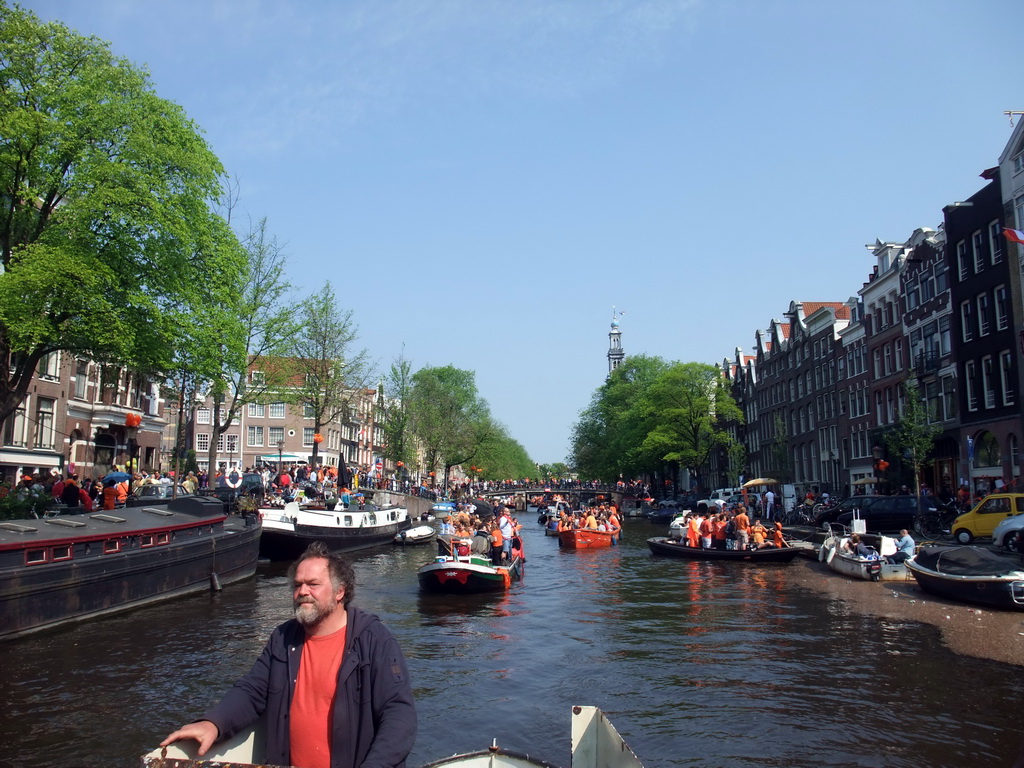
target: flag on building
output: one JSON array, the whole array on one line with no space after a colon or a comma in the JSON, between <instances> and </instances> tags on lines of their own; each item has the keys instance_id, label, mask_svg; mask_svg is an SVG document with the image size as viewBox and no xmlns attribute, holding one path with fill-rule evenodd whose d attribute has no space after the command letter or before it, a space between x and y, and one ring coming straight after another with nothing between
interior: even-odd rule
<instances>
[{"instance_id":1,"label":"flag on building","mask_svg":"<svg viewBox=\"0 0 1024 768\"><path fill-rule=\"evenodd\" d=\"M1004 228L1004 235L1009 241L1021 244L1024 244L1024 231L1007 228Z\"/></svg>"}]
</instances>

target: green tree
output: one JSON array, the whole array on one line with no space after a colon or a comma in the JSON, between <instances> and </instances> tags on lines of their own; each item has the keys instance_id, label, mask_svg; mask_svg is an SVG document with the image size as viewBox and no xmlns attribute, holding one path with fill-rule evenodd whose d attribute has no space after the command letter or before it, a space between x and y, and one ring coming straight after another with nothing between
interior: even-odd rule
<instances>
[{"instance_id":1,"label":"green tree","mask_svg":"<svg viewBox=\"0 0 1024 768\"><path fill-rule=\"evenodd\" d=\"M447 489L449 470L456 465L468 465L475 460L483 445L495 430L486 401L478 393L473 372L449 366L420 369L412 376L413 384L409 410L411 428L423 446L427 468L435 471L438 467L443 468L445 489Z\"/></svg>"},{"instance_id":2,"label":"green tree","mask_svg":"<svg viewBox=\"0 0 1024 768\"><path fill-rule=\"evenodd\" d=\"M662 358L639 355L625 358L622 363L595 392L588 407L582 412L573 429L569 461L585 477L614 483L620 476L633 477L659 470L663 464L662 458L643 444L655 422L656 414L647 395L652 384L670 367Z\"/></svg>"},{"instance_id":3,"label":"green tree","mask_svg":"<svg viewBox=\"0 0 1024 768\"><path fill-rule=\"evenodd\" d=\"M212 413L212 436L208 455L209 467L217 467L217 440L241 416L243 408L251 403L264 403L273 398L285 399L282 394L293 373L286 354L292 350L298 327L290 302L291 287L285 277L286 259L276 239L267 232L266 219L262 219L250 229L243 241L245 256L244 280L238 291L222 304L205 306L196 315L193 325L196 335L194 347L204 361L205 385L217 404Z\"/></svg>"},{"instance_id":4,"label":"green tree","mask_svg":"<svg viewBox=\"0 0 1024 768\"><path fill-rule=\"evenodd\" d=\"M321 291L315 293L303 302L300 313L300 330L291 341L292 353L292 379L302 383L293 391L293 400L303 406L307 417L312 418L314 433L319 433L329 423L346 421L350 418L354 401L365 393L372 376L373 368L366 349L356 349L358 330L353 321L351 310L342 311L338 306L333 288L328 281ZM312 456L314 466L318 463L319 445L314 442Z\"/></svg>"},{"instance_id":5,"label":"green tree","mask_svg":"<svg viewBox=\"0 0 1024 768\"><path fill-rule=\"evenodd\" d=\"M412 363L404 357L404 348L402 353L392 364L385 381L380 387L382 391L380 415L383 426L384 443L383 450L385 458L408 465L413 457L413 448L411 442L409 403L412 392Z\"/></svg>"},{"instance_id":6,"label":"green tree","mask_svg":"<svg viewBox=\"0 0 1024 768\"><path fill-rule=\"evenodd\" d=\"M146 72L112 55L106 43L74 33L58 23L42 23L35 15L0 1L0 421L8 417L24 399L39 360L51 351L62 350L146 372L171 370L170 353L182 331L181 318L211 299L221 301L236 287L241 263L234 234L212 210L222 191L222 166L180 107L155 95Z\"/></svg>"},{"instance_id":7,"label":"green tree","mask_svg":"<svg viewBox=\"0 0 1024 768\"><path fill-rule=\"evenodd\" d=\"M700 478L712 451L719 447L729 447L735 442L723 427L726 422L742 422L742 412L733 400L727 384L716 366L698 363L675 363L654 381L646 394L647 408L655 417L655 424L643 440L643 449L665 461L676 462Z\"/></svg>"},{"instance_id":8,"label":"green tree","mask_svg":"<svg viewBox=\"0 0 1024 768\"><path fill-rule=\"evenodd\" d=\"M904 398L903 410L897 422L885 434L885 441L893 455L901 457L902 463L913 472L916 494L920 500L921 470L932 463L931 454L936 438L942 431L941 426L929 422L929 415L914 379L909 379L903 382Z\"/></svg>"},{"instance_id":9,"label":"green tree","mask_svg":"<svg viewBox=\"0 0 1024 768\"><path fill-rule=\"evenodd\" d=\"M485 439L473 461L478 471L473 474L480 479L495 481L530 476L534 471L535 466L524 447L511 437L504 425L494 423L492 432Z\"/></svg>"}]
</instances>

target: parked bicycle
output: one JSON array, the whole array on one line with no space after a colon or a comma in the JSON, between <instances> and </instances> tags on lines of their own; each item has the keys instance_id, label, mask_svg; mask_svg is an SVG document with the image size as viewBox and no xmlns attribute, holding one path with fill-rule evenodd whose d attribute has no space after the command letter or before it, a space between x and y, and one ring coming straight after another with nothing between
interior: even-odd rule
<instances>
[{"instance_id":1,"label":"parked bicycle","mask_svg":"<svg viewBox=\"0 0 1024 768\"><path fill-rule=\"evenodd\" d=\"M962 512L954 500L936 508L935 512L924 512L914 517L914 531L921 536L931 539L948 539L951 535L951 527L953 522Z\"/></svg>"}]
</instances>

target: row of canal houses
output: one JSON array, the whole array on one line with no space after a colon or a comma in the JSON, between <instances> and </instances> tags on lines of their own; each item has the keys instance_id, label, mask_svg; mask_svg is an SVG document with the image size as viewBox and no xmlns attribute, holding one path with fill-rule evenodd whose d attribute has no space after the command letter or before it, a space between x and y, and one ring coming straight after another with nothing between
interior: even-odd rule
<instances>
[{"instance_id":1,"label":"row of canal houses","mask_svg":"<svg viewBox=\"0 0 1024 768\"><path fill-rule=\"evenodd\" d=\"M1022 246L1004 236L1004 228L1024 230L1024 121L1019 121L997 165L980 174L986 184L967 199L945 206L938 229L916 228L904 242L876 242L871 248L875 264L855 296L843 301L792 301L782 317L756 333L753 355L737 349L733 358L724 360L721 367L745 416L745 423L728 425L747 453L743 467L730 466L726 452L712 457L711 475L726 485L740 473L794 482L801 493L814 489L847 495L859 486L883 492L912 478L898 456L892 456L884 434L897 422L904 408L903 381L914 378L931 421L942 429L921 480L935 491L967 485L972 492L983 492L1020 482L1021 466L1024 317Z\"/></svg>"},{"instance_id":2,"label":"row of canal houses","mask_svg":"<svg viewBox=\"0 0 1024 768\"><path fill-rule=\"evenodd\" d=\"M208 452L213 439L212 412L216 405L210 397L180 407L175 391L158 380L115 365L107 365L58 350L41 359L26 398L17 412L0 426L0 481L13 486L22 474L74 473L82 477L100 478L114 469L135 468L163 473L174 468L174 451L179 418L183 421L184 449L194 451L199 469L208 470ZM283 463L311 462L315 437L312 416L302 404L283 397L280 402L246 404L217 441L217 470ZM355 393L349 415L338 422L322 425L317 464L372 472L383 453L383 431L377 417L377 390L367 389ZM393 463L384 461L379 473L394 473Z\"/></svg>"}]
</instances>

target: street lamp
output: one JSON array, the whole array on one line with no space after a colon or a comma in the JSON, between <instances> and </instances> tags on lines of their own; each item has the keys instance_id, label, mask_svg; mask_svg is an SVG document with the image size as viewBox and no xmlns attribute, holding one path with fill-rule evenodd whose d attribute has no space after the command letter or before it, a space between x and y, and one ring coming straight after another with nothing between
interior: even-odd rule
<instances>
[{"instance_id":1,"label":"street lamp","mask_svg":"<svg viewBox=\"0 0 1024 768\"><path fill-rule=\"evenodd\" d=\"M279 461L277 467L277 472L279 477L283 469L283 452L284 440L282 439L277 441L277 446L279 454Z\"/></svg>"}]
</instances>

